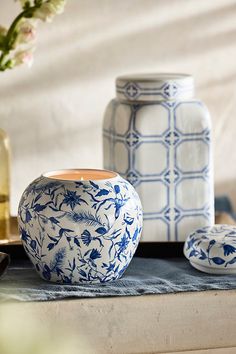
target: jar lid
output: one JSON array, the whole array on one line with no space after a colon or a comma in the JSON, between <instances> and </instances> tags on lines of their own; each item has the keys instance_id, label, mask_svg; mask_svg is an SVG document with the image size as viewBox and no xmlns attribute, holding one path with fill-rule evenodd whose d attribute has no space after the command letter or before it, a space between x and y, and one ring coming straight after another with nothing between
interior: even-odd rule
<instances>
[{"instance_id":1,"label":"jar lid","mask_svg":"<svg viewBox=\"0 0 236 354\"><path fill-rule=\"evenodd\" d=\"M135 101L164 101L180 99L188 99L193 97L194 91L194 81L192 76L187 74L163 73L154 73L152 74L137 74L121 76L116 79L116 89L117 97L122 100Z\"/></svg>"},{"instance_id":2,"label":"jar lid","mask_svg":"<svg viewBox=\"0 0 236 354\"><path fill-rule=\"evenodd\" d=\"M207 273L222 274L227 274L236 273L236 226L230 225L219 225L221 224L210 227L204 227L197 230L188 236L185 242L184 249L184 254L190 262L192 266L199 270Z\"/></svg>"}]
</instances>

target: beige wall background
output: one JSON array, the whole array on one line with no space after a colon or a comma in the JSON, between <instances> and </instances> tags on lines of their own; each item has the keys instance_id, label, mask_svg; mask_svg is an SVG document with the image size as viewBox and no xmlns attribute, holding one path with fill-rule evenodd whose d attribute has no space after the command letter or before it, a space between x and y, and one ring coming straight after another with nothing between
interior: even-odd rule
<instances>
[{"instance_id":1,"label":"beige wall background","mask_svg":"<svg viewBox=\"0 0 236 354\"><path fill-rule=\"evenodd\" d=\"M38 31L37 48L35 55L35 62L32 68L21 67L10 72L0 73L0 126L8 131L12 145L12 212L16 215L17 205L21 194L28 183L45 171L59 168L80 167L102 167L102 118L106 104L115 94L114 78L121 74L137 72L158 72L171 71L192 73L196 80L196 93L208 106L212 116L215 145L215 182L217 194L228 193L233 199L236 207L236 150L235 146L236 110L236 1L227 0L82 0L69 0L64 14L56 18L52 24L40 24ZM19 9L18 4L12 0L1 0L0 21L1 25L8 25Z\"/></svg>"}]
</instances>

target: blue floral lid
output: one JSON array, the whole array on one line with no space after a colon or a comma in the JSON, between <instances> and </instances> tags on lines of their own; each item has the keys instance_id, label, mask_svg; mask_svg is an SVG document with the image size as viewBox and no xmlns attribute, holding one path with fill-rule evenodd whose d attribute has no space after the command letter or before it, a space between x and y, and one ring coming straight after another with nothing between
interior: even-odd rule
<instances>
[{"instance_id":1,"label":"blue floral lid","mask_svg":"<svg viewBox=\"0 0 236 354\"><path fill-rule=\"evenodd\" d=\"M232 225L216 225L211 227L204 227L195 231L187 237L184 247L184 255L190 262L193 267L204 272L217 274L236 273L236 227Z\"/></svg>"}]
</instances>

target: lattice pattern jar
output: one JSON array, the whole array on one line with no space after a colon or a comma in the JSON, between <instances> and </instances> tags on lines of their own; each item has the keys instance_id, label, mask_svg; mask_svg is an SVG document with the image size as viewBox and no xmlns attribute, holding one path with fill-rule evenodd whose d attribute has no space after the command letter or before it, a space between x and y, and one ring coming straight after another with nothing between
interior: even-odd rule
<instances>
[{"instance_id":1,"label":"lattice pattern jar","mask_svg":"<svg viewBox=\"0 0 236 354\"><path fill-rule=\"evenodd\" d=\"M211 226L214 222L214 202L211 141L211 126L209 112L201 101L193 98L194 90L193 78L189 75L179 74L152 74L119 77L116 82L117 97L109 103L105 114L103 130L104 154L104 167L115 171L132 183L139 194L144 210L144 225L142 241L184 241L192 230L205 226Z\"/></svg>"}]
</instances>

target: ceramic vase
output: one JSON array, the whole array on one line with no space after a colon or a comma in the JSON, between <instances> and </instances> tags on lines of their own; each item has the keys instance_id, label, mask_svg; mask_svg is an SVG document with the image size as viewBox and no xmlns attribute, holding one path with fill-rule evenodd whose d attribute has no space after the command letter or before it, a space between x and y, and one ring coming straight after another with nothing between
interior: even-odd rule
<instances>
[{"instance_id":1,"label":"ceramic vase","mask_svg":"<svg viewBox=\"0 0 236 354\"><path fill-rule=\"evenodd\" d=\"M200 100L194 98L194 81L190 75L180 74L150 74L119 77L116 81L116 98L111 101L106 109L103 127L104 167L116 171L133 184L141 199L144 212L144 225L142 241L149 241L153 242L184 241L191 231L197 228L213 225L214 219L214 203L211 135L211 124L208 110Z\"/></svg>"},{"instance_id":2,"label":"ceramic vase","mask_svg":"<svg viewBox=\"0 0 236 354\"><path fill-rule=\"evenodd\" d=\"M125 180L114 172L98 170L64 170L44 174L29 185L24 192L19 205L19 212L18 217L21 239L25 250L40 276L45 280L62 283L86 283L107 282L120 278L129 264L137 247L140 238L142 227L142 210L140 200L134 188Z\"/></svg>"}]
</instances>

